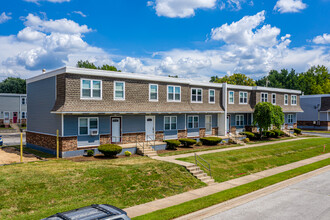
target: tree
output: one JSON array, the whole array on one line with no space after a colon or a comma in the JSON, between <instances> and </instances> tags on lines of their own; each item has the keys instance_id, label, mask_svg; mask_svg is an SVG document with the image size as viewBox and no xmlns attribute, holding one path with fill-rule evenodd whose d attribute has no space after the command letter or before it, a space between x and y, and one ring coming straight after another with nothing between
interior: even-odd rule
<instances>
[{"instance_id":1,"label":"tree","mask_svg":"<svg viewBox=\"0 0 330 220\"><path fill-rule=\"evenodd\" d=\"M227 75L221 78L218 78L218 76L212 76L210 82L219 83L225 83L225 82L229 84L238 85L255 86L256 86L256 82L251 78L247 77L245 74L238 73L236 73L230 76Z\"/></svg>"},{"instance_id":2,"label":"tree","mask_svg":"<svg viewBox=\"0 0 330 220\"><path fill-rule=\"evenodd\" d=\"M0 93L10 93L25 94L26 92L26 80L19 78L12 77L8 77L8 78L1 82L0 85Z\"/></svg>"},{"instance_id":3,"label":"tree","mask_svg":"<svg viewBox=\"0 0 330 220\"><path fill-rule=\"evenodd\" d=\"M281 128L281 127L284 123L285 122L284 115L283 111L281 107L276 105L273 105L273 120L272 125L273 125L279 129Z\"/></svg>"},{"instance_id":4,"label":"tree","mask_svg":"<svg viewBox=\"0 0 330 220\"><path fill-rule=\"evenodd\" d=\"M111 71L121 72L121 70L116 70L118 69L114 66L113 66L106 64L100 67L95 65L94 63L87 61L89 60L83 61L81 60L77 62L76 66L79 68L81 68L95 69Z\"/></svg>"}]
</instances>

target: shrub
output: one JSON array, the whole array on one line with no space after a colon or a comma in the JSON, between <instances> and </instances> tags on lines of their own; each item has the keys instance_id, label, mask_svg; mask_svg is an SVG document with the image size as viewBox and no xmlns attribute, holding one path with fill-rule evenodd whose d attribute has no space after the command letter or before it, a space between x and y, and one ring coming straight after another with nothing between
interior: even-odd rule
<instances>
[{"instance_id":1,"label":"shrub","mask_svg":"<svg viewBox=\"0 0 330 220\"><path fill-rule=\"evenodd\" d=\"M100 145L98 148L98 150L106 156L114 156L120 153L121 153L122 149L123 148L119 146L114 144L103 144L105 145Z\"/></svg>"},{"instance_id":2,"label":"shrub","mask_svg":"<svg viewBox=\"0 0 330 220\"><path fill-rule=\"evenodd\" d=\"M124 153L126 157L127 156L128 157L132 155L133 154L129 151L125 151Z\"/></svg>"},{"instance_id":3,"label":"shrub","mask_svg":"<svg viewBox=\"0 0 330 220\"><path fill-rule=\"evenodd\" d=\"M210 145L208 146L216 145L222 141L222 139L221 138L213 137L203 137L205 138L200 138L200 142L201 141L203 145Z\"/></svg>"},{"instance_id":4,"label":"shrub","mask_svg":"<svg viewBox=\"0 0 330 220\"><path fill-rule=\"evenodd\" d=\"M265 131L264 134L267 138L275 137L275 133L272 131Z\"/></svg>"},{"instance_id":5,"label":"shrub","mask_svg":"<svg viewBox=\"0 0 330 220\"><path fill-rule=\"evenodd\" d=\"M244 141L244 143L246 143L250 142L250 139L248 138L246 138L242 141Z\"/></svg>"},{"instance_id":6,"label":"shrub","mask_svg":"<svg viewBox=\"0 0 330 220\"><path fill-rule=\"evenodd\" d=\"M92 157L90 156L94 156L94 150L87 150L87 156Z\"/></svg>"},{"instance_id":7,"label":"shrub","mask_svg":"<svg viewBox=\"0 0 330 220\"><path fill-rule=\"evenodd\" d=\"M197 146L202 146L202 142L200 141L195 144Z\"/></svg>"},{"instance_id":8,"label":"shrub","mask_svg":"<svg viewBox=\"0 0 330 220\"><path fill-rule=\"evenodd\" d=\"M231 139L229 139L228 142L230 144L234 144L235 142Z\"/></svg>"},{"instance_id":9,"label":"shrub","mask_svg":"<svg viewBox=\"0 0 330 220\"><path fill-rule=\"evenodd\" d=\"M297 133L293 133L294 136L297 136Z\"/></svg>"},{"instance_id":10,"label":"shrub","mask_svg":"<svg viewBox=\"0 0 330 220\"><path fill-rule=\"evenodd\" d=\"M261 138L261 134L257 132L253 133L255 136L253 139L260 139Z\"/></svg>"},{"instance_id":11,"label":"shrub","mask_svg":"<svg viewBox=\"0 0 330 220\"><path fill-rule=\"evenodd\" d=\"M180 141L176 140L165 140L165 141L167 144L167 149L172 150L176 150L177 147L181 144Z\"/></svg>"},{"instance_id":12,"label":"shrub","mask_svg":"<svg viewBox=\"0 0 330 220\"><path fill-rule=\"evenodd\" d=\"M280 130L275 129L271 131L275 134L274 135L273 137L278 138L279 137L281 132L280 131Z\"/></svg>"},{"instance_id":13,"label":"shrub","mask_svg":"<svg viewBox=\"0 0 330 220\"><path fill-rule=\"evenodd\" d=\"M246 137L250 139L251 139L255 138L255 134L251 132L245 131L247 132L242 132L239 134L244 135L248 136Z\"/></svg>"},{"instance_id":14,"label":"shrub","mask_svg":"<svg viewBox=\"0 0 330 220\"><path fill-rule=\"evenodd\" d=\"M223 144L226 144L226 141L224 140L223 139L221 143Z\"/></svg>"},{"instance_id":15,"label":"shrub","mask_svg":"<svg viewBox=\"0 0 330 220\"><path fill-rule=\"evenodd\" d=\"M188 147L197 143L197 141L193 139L185 138L181 138L183 139L179 139L180 142L182 142L180 143L184 145L184 147Z\"/></svg>"},{"instance_id":16,"label":"shrub","mask_svg":"<svg viewBox=\"0 0 330 220\"><path fill-rule=\"evenodd\" d=\"M294 128L294 133L297 133L295 134L300 135L301 133L301 129L298 128Z\"/></svg>"}]
</instances>

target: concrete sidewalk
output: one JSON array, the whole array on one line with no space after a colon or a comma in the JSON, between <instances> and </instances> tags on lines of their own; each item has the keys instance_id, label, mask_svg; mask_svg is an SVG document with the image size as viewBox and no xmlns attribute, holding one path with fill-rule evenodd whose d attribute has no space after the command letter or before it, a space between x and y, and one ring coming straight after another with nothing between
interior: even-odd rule
<instances>
[{"instance_id":1,"label":"concrete sidewalk","mask_svg":"<svg viewBox=\"0 0 330 220\"><path fill-rule=\"evenodd\" d=\"M241 185L260 179L293 169L325 159L330 158L330 153L329 153L303 160L297 162L274 168L256 173L246 176L215 184L205 187L176 195L135 206L124 209L128 214L128 216L132 218L138 216L179 204L192 200L206 196Z\"/></svg>"}]
</instances>

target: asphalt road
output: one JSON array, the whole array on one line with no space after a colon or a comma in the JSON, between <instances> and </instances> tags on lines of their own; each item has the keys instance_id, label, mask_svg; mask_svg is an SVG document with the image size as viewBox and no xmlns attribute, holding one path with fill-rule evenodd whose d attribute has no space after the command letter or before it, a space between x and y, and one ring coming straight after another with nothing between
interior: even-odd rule
<instances>
[{"instance_id":1,"label":"asphalt road","mask_svg":"<svg viewBox=\"0 0 330 220\"><path fill-rule=\"evenodd\" d=\"M330 138L330 133L322 133L310 132L306 132L304 131L302 132L303 134L314 135L322 137L326 137Z\"/></svg>"},{"instance_id":2,"label":"asphalt road","mask_svg":"<svg viewBox=\"0 0 330 220\"><path fill-rule=\"evenodd\" d=\"M1 135L3 140L3 146L18 145L20 144L20 135L19 133L15 133L13 134L3 134ZM23 136L23 143L25 146L26 141L25 134Z\"/></svg>"},{"instance_id":3,"label":"asphalt road","mask_svg":"<svg viewBox=\"0 0 330 220\"><path fill-rule=\"evenodd\" d=\"M328 171L290 186L283 189L236 207L207 218L207 220L219 220L217 219L226 220L233 220L237 219L242 220L262 220L266 219L273 220L285 220L289 219L300 220L330 220L330 171Z\"/></svg>"}]
</instances>

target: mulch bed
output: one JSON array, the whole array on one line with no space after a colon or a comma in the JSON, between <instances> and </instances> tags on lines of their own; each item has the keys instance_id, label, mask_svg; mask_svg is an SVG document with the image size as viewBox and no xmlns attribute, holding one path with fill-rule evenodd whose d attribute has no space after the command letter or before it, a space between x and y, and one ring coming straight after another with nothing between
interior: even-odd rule
<instances>
[{"instance_id":1,"label":"mulch bed","mask_svg":"<svg viewBox=\"0 0 330 220\"><path fill-rule=\"evenodd\" d=\"M199 149L204 149L208 148L209 149L213 147L217 147L221 146L226 147L224 146L232 145L227 143L225 144L220 144L212 146L205 146L207 145L198 146L184 147L180 146L175 150L160 150L156 152L159 154L171 152L182 151L190 150Z\"/></svg>"},{"instance_id":2,"label":"mulch bed","mask_svg":"<svg viewBox=\"0 0 330 220\"><path fill-rule=\"evenodd\" d=\"M83 156L67 158L64 159L70 160L76 162L95 161L106 160L120 159L123 158L128 158L127 156L123 155L118 156L114 157L106 157L102 155L96 155L94 156L89 157L87 156ZM142 156L135 154L133 154L129 157L140 157Z\"/></svg>"}]
</instances>

